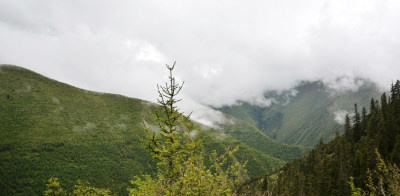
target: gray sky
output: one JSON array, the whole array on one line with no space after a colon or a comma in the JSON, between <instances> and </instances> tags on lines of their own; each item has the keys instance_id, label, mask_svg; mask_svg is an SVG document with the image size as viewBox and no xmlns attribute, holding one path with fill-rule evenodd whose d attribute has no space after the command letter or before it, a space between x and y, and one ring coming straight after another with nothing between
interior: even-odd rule
<instances>
[{"instance_id":1,"label":"gray sky","mask_svg":"<svg viewBox=\"0 0 400 196\"><path fill-rule=\"evenodd\" d=\"M385 87L389 86L392 80L400 78L400 0L302 0L259 1L253 0L204 0L200 1L184 0L129 0L124 1L88 0L0 0L0 63L17 65L30 69L57 80L83 88L103 92L115 93L153 101L157 98L156 84L165 81L167 73L164 66L177 60L176 76L187 83L183 95L190 105L197 103L219 106L233 103L238 99L253 102L263 102L262 93L266 90L276 90L289 89L302 80L312 80L321 79L339 88L354 88L354 77L365 77ZM339 82L334 82L338 76L342 78Z\"/></svg>"}]
</instances>

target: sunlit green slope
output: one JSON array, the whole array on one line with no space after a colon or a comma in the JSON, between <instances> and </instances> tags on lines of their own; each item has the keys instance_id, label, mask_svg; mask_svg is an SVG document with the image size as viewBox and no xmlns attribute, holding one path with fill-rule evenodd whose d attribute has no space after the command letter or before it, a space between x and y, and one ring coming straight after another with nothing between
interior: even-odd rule
<instances>
[{"instance_id":1,"label":"sunlit green slope","mask_svg":"<svg viewBox=\"0 0 400 196\"><path fill-rule=\"evenodd\" d=\"M29 195L42 194L47 180L51 177L61 178L61 185L71 190L77 179L89 181L95 187L111 189L113 193L124 194L134 176L155 171L156 164L148 152L143 149L138 139L144 134L141 125L144 120L151 124L151 116L158 106L142 100L116 95L92 92L80 89L49 79L33 72L19 67L1 65L0 71L0 195L14 195L18 194ZM258 175L281 167L285 162L261 152L215 129L205 129L204 134L205 152L208 153L212 150L223 152L226 147L239 145L240 149L237 154L238 160L248 160L248 169L251 176Z\"/></svg>"},{"instance_id":2,"label":"sunlit green slope","mask_svg":"<svg viewBox=\"0 0 400 196\"><path fill-rule=\"evenodd\" d=\"M225 117L229 123L219 125L221 130L223 130L226 134L230 135L234 138L241 141L246 144L260 151L279 159L286 161L292 161L301 157L308 152L312 148L307 148L299 146L285 144L272 139L262 132L255 126L250 123L228 115L225 116Z\"/></svg>"}]
</instances>

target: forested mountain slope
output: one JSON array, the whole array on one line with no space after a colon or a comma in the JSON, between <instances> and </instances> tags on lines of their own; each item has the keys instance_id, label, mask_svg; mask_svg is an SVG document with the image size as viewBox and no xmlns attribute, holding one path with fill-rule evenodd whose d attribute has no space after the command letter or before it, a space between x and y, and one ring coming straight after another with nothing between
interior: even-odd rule
<instances>
[{"instance_id":1,"label":"forested mountain slope","mask_svg":"<svg viewBox=\"0 0 400 196\"><path fill-rule=\"evenodd\" d=\"M238 119L228 115L224 116L227 118L229 123L221 124L217 125L227 134L230 135L234 138L241 141L246 144L260 151L279 159L286 161L293 161L296 159L300 158L309 152L312 148L301 147L303 146L290 145L274 140L269 137L264 133L259 130L258 128L243 120Z\"/></svg>"},{"instance_id":2,"label":"forested mountain slope","mask_svg":"<svg viewBox=\"0 0 400 196\"><path fill-rule=\"evenodd\" d=\"M372 83L367 81L361 81L363 83L357 91L336 91L331 89L323 83L319 81L317 82L303 82L297 86L294 90L281 92L265 92L265 98L272 101L271 106L259 106L244 102L239 102L235 105L222 107L217 109L225 113L246 121L255 126L269 137L288 144L313 147L321 137L328 141L333 140L336 129L342 126L334 119L343 118L343 113L352 112L353 104L357 103L361 106L368 106L369 100L373 97L378 97L380 93L376 86Z\"/></svg>"},{"instance_id":3,"label":"forested mountain slope","mask_svg":"<svg viewBox=\"0 0 400 196\"><path fill-rule=\"evenodd\" d=\"M306 156L292 163L286 164L282 170L271 176L266 177L261 180L253 180L253 189L255 186L256 182L263 184L269 190L262 190L271 192L275 195L357 195L365 194L368 195L400 195L400 169L396 166L400 165L400 81L398 81L392 86L390 95L383 94L380 99L380 103L372 99L369 106L370 112L355 105L354 115L346 117L345 132L342 136L337 131L335 139L324 145L322 141Z\"/></svg>"},{"instance_id":4,"label":"forested mountain slope","mask_svg":"<svg viewBox=\"0 0 400 196\"><path fill-rule=\"evenodd\" d=\"M18 194L31 195L43 194L47 180L51 177L57 177L62 179L62 186L70 190L78 179L90 182L93 186L101 188L109 188L113 193L124 194L134 176L155 171L156 164L150 155L141 145L138 138L143 137L142 121L152 125L153 111L160 109L157 105L142 100L116 95L86 91L52 80L33 72L16 66L2 65L0 71L0 195L14 195ZM208 128L203 131L205 154L215 149L220 153L225 151L227 146L240 146L236 156L239 160L248 161L247 168L251 177L280 168L285 162L271 156L237 140L228 135L221 137L224 133L218 130Z\"/></svg>"}]
</instances>

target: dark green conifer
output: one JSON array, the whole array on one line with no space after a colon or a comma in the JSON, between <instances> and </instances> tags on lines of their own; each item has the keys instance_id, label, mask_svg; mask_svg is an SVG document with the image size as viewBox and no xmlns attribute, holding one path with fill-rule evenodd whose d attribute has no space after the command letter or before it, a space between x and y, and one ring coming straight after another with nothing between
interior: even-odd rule
<instances>
[{"instance_id":1,"label":"dark green conifer","mask_svg":"<svg viewBox=\"0 0 400 196\"><path fill-rule=\"evenodd\" d=\"M364 106L362 110L362 115L361 120L362 124L361 128L363 133L362 135L365 135L366 130L367 126L367 112Z\"/></svg>"},{"instance_id":2,"label":"dark green conifer","mask_svg":"<svg viewBox=\"0 0 400 196\"><path fill-rule=\"evenodd\" d=\"M353 131L354 132L353 135L353 141L358 141L361 137L362 133L361 126L361 122L360 113L358 112L358 108L357 104L354 104L354 109L355 111L353 119L354 124Z\"/></svg>"},{"instance_id":3,"label":"dark green conifer","mask_svg":"<svg viewBox=\"0 0 400 196\"><path fill-rule=\"evenodd\" d=\"M372 111L370 112L375 111L376 107L375 106L375 102L373 98L371 98L370 107L370 111Z\"/></svg>"}]
</instances>

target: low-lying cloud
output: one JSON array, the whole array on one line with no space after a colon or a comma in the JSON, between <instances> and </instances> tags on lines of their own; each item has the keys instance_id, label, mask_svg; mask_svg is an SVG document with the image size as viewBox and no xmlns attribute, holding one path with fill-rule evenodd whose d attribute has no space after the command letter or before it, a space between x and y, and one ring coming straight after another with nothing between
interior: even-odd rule
<instances>
[{"instance_id":1,"label":"low-lying cloud","mask_svg":"<svg viewBox=\"0 0 400 196\"><path fill-rule=\"evenodd\" d=\"M338 110L334 112L334 120L340 125L344 125L345 123L345 118L347 114L348 116L349 112L345 110Z\"/></svg>"},{"instance_id":2,"label":"low-lying cloud","mask_svg":"<svg viewBox=\"0 0 400 196\"><path fill-rule=\"evenodd\" d=\"M177 62L175 74L182 81L187 81L183 93L196 103L215 106L230 105L242 100L267 107L273 100L263 97L266 90L290 90L301 80L321 80L330 84L333 89L357 89L358 83L351 82L356 78L367 78L386 88L393 80L400 78L400 1L392 0L385 1L367 0L357 1L331 0L237 1L221 0L187 1L183 0L111 1L100 0L92 1L27 1L2 0L0 4L0 63L16 64L33 70L60 81L95 91L116 93L152 101L157 98L156 85L166 81L167 73L163 64ZM206 109L202 108L204 115L210 115Z\"/></svg>"},{"instance_id":3,"label":"low-lying cloud","mask_svg":"<svg viewBox=\"0 0 400 196\"><path fill-rule=\"evenodd\" d=\"M190 97L182 96L182 101L178 102L178 106L183 109L184 114L187 115L191 114L191 119L196 121L204 125L206 125L210 127L218 128L221 124L231 123L231 121L225 117L223 113L219 111L213 109L208 106L203 105L193 100Z\"/></svg>"}]
</instances>

